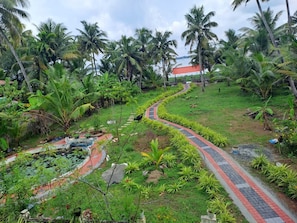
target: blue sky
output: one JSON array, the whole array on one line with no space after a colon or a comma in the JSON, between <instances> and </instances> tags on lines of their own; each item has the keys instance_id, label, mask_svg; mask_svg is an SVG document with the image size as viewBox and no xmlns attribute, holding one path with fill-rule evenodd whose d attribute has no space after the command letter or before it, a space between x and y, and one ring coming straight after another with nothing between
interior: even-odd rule
<instances>
[{"instance_id":1,"label":"blue sky","mask_svg":"<svg viewBox=\"0 0 297 223\"><path fill-rule=\"evenodd\" d=\"M185 55L190 48L184 46L184 42L181 39L181 34L186 28L185 16L195 4L197 7L204 6L205 14L211 11L215 11L215 15L212 20L218 22L218 27L213 30L220 39L224 38L224 32L230 28L237 31L241 28L250 26L248 19L252 17L257 11L256 1L251 1L246 5L242 5L234 12L231 4L232 0L158 0L49 0L30 0L30 7L26 10L30 15L30 21L23 21L26 25L27 29L31 29L36 35L36 29L34 25L38 26L41 22L45 22L49 18L53 19L56 23L63 23L72 34L77 34L77 29L83 29L80 21L84 20L93 23L97 22L100 28L107 32L109 40L119 40L122 35L133 36L135 32L135 29L145 27L152 30L165 31L170 31L173 33L172 38L178 40L178 47L177 51L179 55ZM284 11L280 23L286 22L285 0L270 0L270 2L261 4L265 11L269 6L275 13L280 11ZM289 0L292 15L297 9L297 0Z\"/></svg>"}]
</instances>

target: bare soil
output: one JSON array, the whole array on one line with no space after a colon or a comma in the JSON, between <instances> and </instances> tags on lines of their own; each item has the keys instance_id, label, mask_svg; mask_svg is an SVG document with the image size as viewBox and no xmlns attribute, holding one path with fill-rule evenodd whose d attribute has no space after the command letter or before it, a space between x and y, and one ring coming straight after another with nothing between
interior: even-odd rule
<instances>
[{"instance_id":1,"label":"bare soil","mask_svg":"<svg viewBox=\"0 0 297 223\"><path fill-rule=\"evenodd\" d=\"M168 136L164 135L158 135L152 131L147 131L141 135L135 143L134 146L135 150L141 152L147 152L151 151L150 148L150 143L152 140L157 138L158 139L159 147L160 149L168 147L170 144L170 142Z\"/></svg>"}]
</instances>

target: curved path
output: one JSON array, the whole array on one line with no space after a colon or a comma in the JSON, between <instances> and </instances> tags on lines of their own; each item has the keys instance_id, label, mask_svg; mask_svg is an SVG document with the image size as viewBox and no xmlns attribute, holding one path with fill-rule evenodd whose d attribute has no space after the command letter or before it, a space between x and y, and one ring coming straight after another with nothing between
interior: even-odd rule
<instances>
[{"instance_id":1,"label":"curved path","mask_svg":"<svg viewBox=\"0 0 297 223\"><path fill-rule=\"evenodd\" d=\"M264 222L271 223L292 223L297 222L297 218L291 213L270 193L235 161L227 153L191 130L185 127L179 125L159 118L157 113L159 102L147 109L146 116L150 119L158 121L177 129L188 138L188 141L195 146L203 158L208 168L212 171L238 207L242 213L249 222L253 222L260 223ZM188 89L187 85L184 90Z\"/></svg>"}]
</instances>

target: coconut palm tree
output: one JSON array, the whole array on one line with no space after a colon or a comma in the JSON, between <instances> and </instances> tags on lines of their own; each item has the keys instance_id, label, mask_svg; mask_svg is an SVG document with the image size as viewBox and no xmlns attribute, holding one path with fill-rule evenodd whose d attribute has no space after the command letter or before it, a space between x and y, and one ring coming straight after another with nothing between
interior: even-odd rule
<instances>
[{"instance_id":1,"label":"coconut palm tree","mask_svg":"<svg viewBox=\"0 0 297 223\"><path fill-rule=\"evenodd\" d=\"M152 51L155 56L154 56L156 63L161 62L162 71L164 80L164 87L166 87L166 80L168 83L168 72L166 72L168 66L170 66L172 61L175 62L175 57L177 54L174 49L175 48L177 47L177 41L175 40L169 39L172 34L172 32L166 31L163 33L159 31L156 31L155 35L154 35L151 44L152 42L152 46L151 53Z\"/></svg>"},{"instance_id":2,"label":"coconut palm tree","mask_svg":"<svg viewBox=\"0 0 297 223\"><path fill-rule=\"evenodd\" d=\"M136 41L139 46L141 53L141 58L142 58L141 62L142 72L140 73L139 82L139 87L141 90L142 86L143 70L147 68L151 63L150 60L151 60L150 55L149 49L151 48L150 45L152 38L152 31L147 29L148 28L142 28L140 29L136 29L135 35L136 37Z\"/></svg>"},{"instance_id":3,"label":"coconut palm tree","mask_svg":"<svg viewBox=\"0 0 297 223\"><path fill-rule=\"evenodd\" d=\"M133 74L137 72L141 72L142 70L140 63L142 54L141 53L135 39L131 37L122 36L120 40L120 41L117 42L117 47L113 53L112 51L112 59L114 63L115 61L116 67L117 67L116 72L119 77L120 80L127 80L131 82L132 82L134 77Z\"/></svg>"},{"instance_id":4,"label":"coconut palm tree","mask_svg":"<svg viewBox=\"0 0 297 223\"><path fill-rule=\"evenodd\" d=\"M83 30L77 29L81 33L78 37L78 41L80 46L80 50L83 52L85 51L90 54L91 54L91 58L93 69L95 70L95 74L98 75L96 67L96 60L95 56L99 54L99 53L103 53L105 48L106 48L107 39L107 34L103 31L100 28L97 23L92 24L88 23L85 21L81 21L81 22L83 26Z\"/></svg>"},{"instance_id":5,"label":"coconut palm tree","mask_svg":"<svg viewBox=\"0 0 297 223\"><path fill-rule=\"evenodd\" d=\"M270 42L271 42L268 35L260 14L256 12L256 15L249 19L253 25L254 29L246 27L240 29L244 32L243 39L246 44L245 44L248 48L248 49L254 53L258 53L263 52L267 55L272 51L269 50ZM275 16L269 7L266 11L263 11L264 16L274 36L276 36L277 29L276 24L282 13L283 12L278 12Z\"/></svg>"},{"instance_id":6,"label":"coconut palm tree","mask_svg":"<svg viewBox=\"0 0 297 223\"><path fill-rule=\"evenodd\" d=\"M216 14L212 11L210 12L205 15L204 12L204 7L202 6L198 8L195 5L190 11L190 13L185 15L185 17L187 21L187 27L188 29L182 33L181 38L186 40L185 45L190 45L190 51L192 51L193 47L196 51L197 50L199 61L200 68L201 72L200 77L201 75L202 90L203 92L205 85L204 76L202 72L203 70L203 65L202 50L203 46L206 46L209 39L210 40L217 39L217 37L212 31L211 33L211 28L216 27L218 24L215 22L211 21L211 17L212 17Z\"/></svg>"},{"instance_id":7,"label":"coconut palm tree","mask_svg":"<svg viewBox=\"0 0 297 223\"><path fill-rule=\"evenodd\" d=\"M44 60L47 65L53 65L57 62L61 62L67 60L74 59L78 57L73 39L69 32L67 32L67 28L61 23L55 23L52 19L48 19L46 22L42 22L37 28L39 32L37 35L37 39L38 49L40 53L40 57Z\"/></svg>"},{"instance_id":8,"label":"coconut palm tree","mask_svg":"<svg viewBox=\"0 0 297 223\"><path fill-rule=\"evenodd\" d=\"M0 8L0 35L5 41L7 45L11 51L17 62L26 83L30 92L32 92L32 88L30 84L30 81L27 75L24 67L22 63L13 46L8 37L8 33L13 39L18 39L20 33L23 27L19 18L19 17L24 18L28 18L29 16L27 12L17 7L20 6L23 8L27 7L29 3L27 0L14 0L12 1L1 1Z\"/></svg>"},{"instance_id":9,"label":"coconut palm tree","mask_svg":"<svg viewBox=\"0 0 297 223\"><path fill-rule=\"evenodd\" d=\"M260 2L260 0L256 0L257 6L261 16L262 20L267 32L268 32L271 42L276 49L278 46L272 31L268 24L263 12ZM288 79L291 90L296 99L297 97L297 91L294 80L291 76L288 76ZM233 0L232 5L234 7L233 10L234 10L240 5L244 3L246 4L251 0ZM261 0L261 2L267 2L270 0ZM278 49L277 51L280 56L280 52ZM287 7L288 13L289 11L289 9ZM288 2L286 5L289 6ZM287 14L290 15L289 13ZM283 58L282 59L283 61Z\"/></svg>"},{"instance_id":10,"label":"coconut palm tree","mask_svg":"<svg viewBox=\"0 0 297 223\"><path fill-rule=\"evenodd\" d=\"M71 122L79 118L87 111L94 107L89 103L85 103L84 100L85 93L78 90L82 88L80 82L78 82L70 76L66 69L62 67L59 63L47 70L47 74L50 78L47 87L48 94L44 95L39 91L34 95L30 96L29 101L31 106L30 107L32 114L39 116L44 114L37 111L42 110L46 112L44 117L42 118L47 118L60 125L64 130L66 132L70 126Z\"/></svg>"},{"instance_id":11,"label":"coconut palm tree","mask_svg":"<svg viewBox=\"0 0 297 223\"><path fill-rule=\"evenodd\" d=\"M236 35L236 31L232 29L227 29L229 30L225 31L225 34L227 38L226 42L225 40L220 40L220 44L222 44L224 48L225 49L227 50L231 48L236 49L238 47L238 43L239 37L240 36Z\"/></svg>"}]
</instances>

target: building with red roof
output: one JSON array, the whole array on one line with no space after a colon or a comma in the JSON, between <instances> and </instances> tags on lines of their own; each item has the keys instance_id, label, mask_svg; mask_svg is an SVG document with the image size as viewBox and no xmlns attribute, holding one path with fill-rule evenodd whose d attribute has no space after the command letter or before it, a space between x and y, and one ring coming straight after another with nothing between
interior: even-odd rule
<instances>
[{"instance_id":1,"label":"building with red roof","mask_svg":"<svg viewBox=\"0 0 297 223\"><path fill-rule=\"evenodd\" d=\"M172 73L174 75L191 75L198 74L200 71L200 66L198 65L194 65L196 66L186 66L173 68Z\"/></svg>"}]
</instances>

